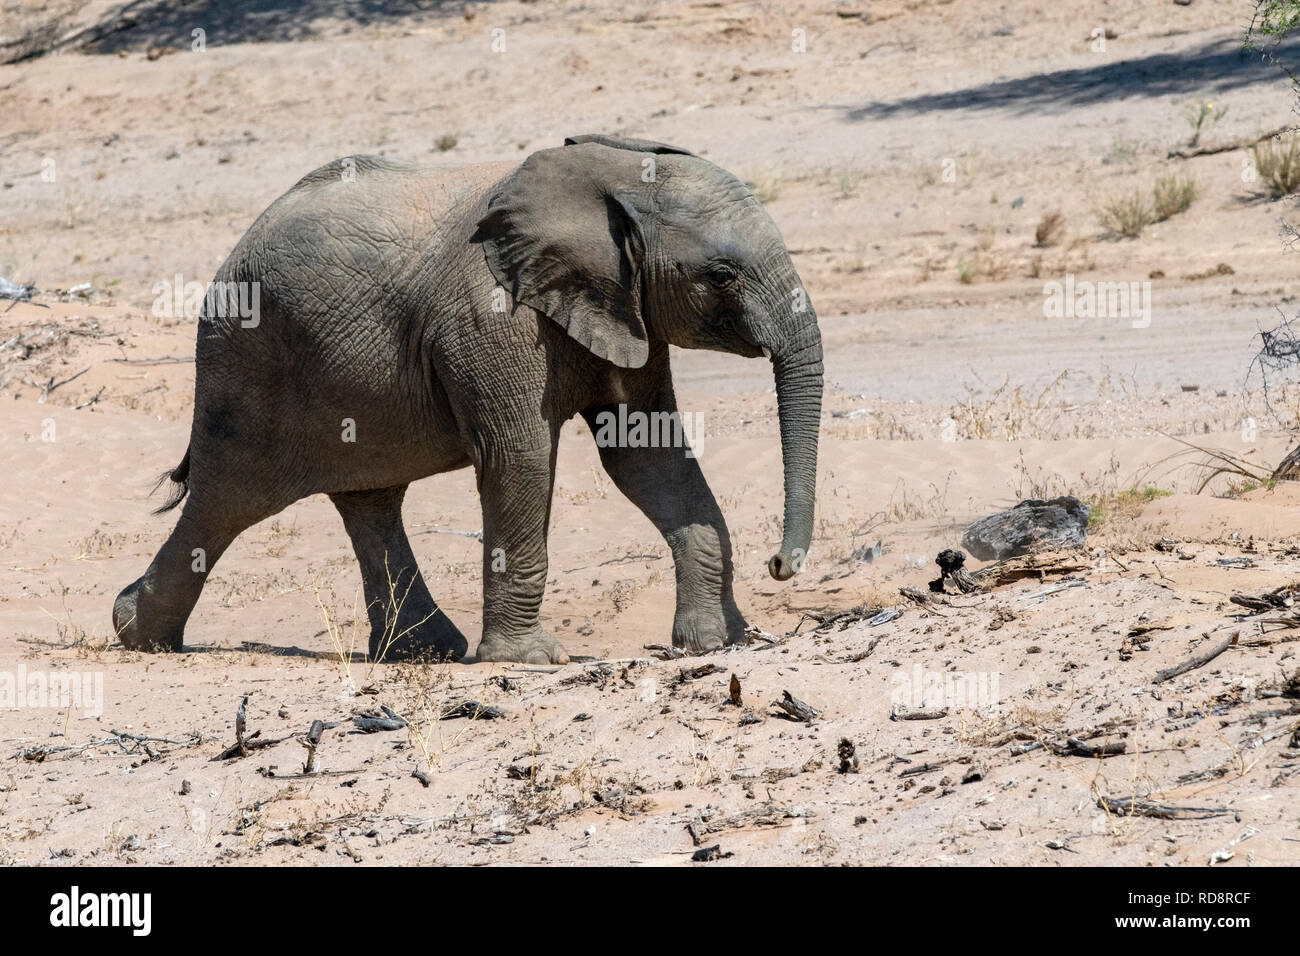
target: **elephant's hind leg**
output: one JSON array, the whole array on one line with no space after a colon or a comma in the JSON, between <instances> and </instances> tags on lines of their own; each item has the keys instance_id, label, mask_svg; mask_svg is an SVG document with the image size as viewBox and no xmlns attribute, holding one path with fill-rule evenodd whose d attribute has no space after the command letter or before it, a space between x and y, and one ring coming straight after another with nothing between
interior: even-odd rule
<instances>
[{"instance_id":1,"label":"elephant's hind leg","mask_svg":"<svg viewBox=\"0 0 1300 956\"><path fill-rule=\"evenodd\" d=\"M185 625L213 566L236 537L248 527L277 510L239 515L229 513L229 509L209 509L199 495L191 494L173 531L143 575L119 594L113 606L114 629L119 640L129 649L151 651L181 651Z\"/></svg>"},{"instance_id":2,"label":"elephant's hind leg","mask_svg":"<svg viewBox=\"0 0 1300 956\"><path fill-rule=\"evenodd\" d=\"M403 526L401 508L407 485L383 489L334 494L330 496L341 515L361 567L367 611L371 627L369 653L372 660L408 659L420 656L457 659L467 653L468 641L432 598L421 575Z\"/></svg>"}]
</instances>

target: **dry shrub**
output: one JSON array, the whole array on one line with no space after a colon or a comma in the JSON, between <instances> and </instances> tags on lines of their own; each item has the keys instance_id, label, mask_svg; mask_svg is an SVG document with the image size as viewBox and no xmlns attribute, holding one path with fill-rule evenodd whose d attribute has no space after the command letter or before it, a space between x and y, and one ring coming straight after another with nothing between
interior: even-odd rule
<instances>
[{"instance_id":1,"label":"dry shrub","mask_svg":"<svg viewBox=\"0 0 1300 956\"><path fill-rule=\"evenodd\" d=\"M1153 193L1156 221L1163 221L1187 210L1200 193L1200 185L1193 178L1172 175L1156 179Z\"/></svg>"},{"instance_id":2,"label":"dry shrub","mask_svg":"<svg viewBox=\"0 0 1300 956\"><path fill-rule=\"evenodd\" d=\"M964 439L1012 441L1041 433L1041 419L1059 405L1058 392L1069 375L1068 370L1062 372L1036 396L1026 396L1020 386L1011 386L1005 375L1000 385L986 397L978 397L968 386L966 399L951 407L948 414L956 424L956 437Z\"/></svg>"},{"instance_id":3,"label":"dry shrub","mask_svg":"<svg viewBox=\"0 0 1300 956\"><path fill-rule=\"evenodd\" d=\"M1042 248L1058 245L1065 236L1065 218L1058 209L1045 214L1040 221L1035 230L1035 246Z\"/></svg>"},{"instance_id":4,"label":"dry shrub","mask_svg":"<svg viewBox=\"0 0 1300 956\"><path fill-rule=\"evenodd\" d=\"M995 246L996 232L992 229L988 229L980 235L972 254L969 258L963 259L958 263L958 279L963 284L970 284L980 277L995 281L1003 280L1011 272L1013 264L1011 254L1004 250L998 250Z\"/></svg>"},{"instance_id":5,"label":"dry shrub","mask_svg":"<svg viewBox=\"0 0 1300 956\"><path fill-rule=\"evenodd\" d=\"M1278 137L1258 143L1251 150L1256 171L1275 196L1289 195L1300 188L1300 137L1292 136Z\"/></svg>"},{"instance_id":6,"label":"dry shrub","mask_svg":"<svg viewBox=\"0 0 1300 956\"><path fill-rule=\"evenodd\" d=\"M1140 191L1135 191L1132 195L1125 197L1111 197L1097 213L1100 224L1108 231L1129 238L1137 238L1145 227L1155 221L1155 213L1145 197Z\"/></svg>"}]
</instances>

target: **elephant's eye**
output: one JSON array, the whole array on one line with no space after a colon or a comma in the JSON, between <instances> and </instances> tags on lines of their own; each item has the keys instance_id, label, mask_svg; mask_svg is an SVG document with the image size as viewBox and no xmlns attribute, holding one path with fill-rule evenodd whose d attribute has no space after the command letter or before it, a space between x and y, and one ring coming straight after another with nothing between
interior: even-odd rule
<instances>
[{"instance_id":1,"label":"elephant's eye","mask_svg":"<svg viewBox=\"0 0 1300 956\"><path fill-rule=\"evenodd\" d=\"M724 288L736 281L737 273L729 266L722 263L716 263L709 266L706 275L710 283L718 288Z\"/></svg>"}]
</instances>

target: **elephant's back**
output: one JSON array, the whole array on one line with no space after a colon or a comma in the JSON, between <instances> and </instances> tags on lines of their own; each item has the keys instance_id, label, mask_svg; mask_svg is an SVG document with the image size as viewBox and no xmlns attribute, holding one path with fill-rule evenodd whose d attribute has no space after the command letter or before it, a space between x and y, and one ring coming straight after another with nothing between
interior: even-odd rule
<instances>
[{"instance_id":1,"label":"elephant's back","mask_svg":"<svg viewBox=\"0 0 1300 956\"><path fill-rule=\"evenodd\" d=\"M198 327L195 429L206 429L208 420L258 422L258 428L240 440L271 456L298 447L308 459L320 448L339 448L340 422L355 422L367 454L349 466L366 479L398 483L448 467L448 460L410 451L410 435L449 429L450 414L420 382L427 379L426 359L418 345L422 304L411 293L416 278L464 232L457 211L477 204L478 179L371 158L361 158L353 165L339 160L309 174L272 204L243 236L217 274L213 284L247 290L243 301L257 302L260 311L254 320L236 314L206 315ZM321 465L330 476L311 483L325 490L356 487L362 477L337 473ZM356 446L344 445L336 458L349 461ZM374 462L388 462L396 471L385 471Z\"/></svg>"}]
</instances>

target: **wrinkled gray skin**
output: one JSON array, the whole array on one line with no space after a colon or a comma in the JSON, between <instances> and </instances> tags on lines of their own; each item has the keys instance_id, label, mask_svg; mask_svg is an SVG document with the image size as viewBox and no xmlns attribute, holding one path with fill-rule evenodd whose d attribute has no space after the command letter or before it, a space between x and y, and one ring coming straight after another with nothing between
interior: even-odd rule
<instances>
[{"instance_id":1,"label":"wrinkled gray skin","mask_svg":"<svg viewBox=\"0 0 1300 956\"><path fill-rule=\"evenodd\" d=\"M176 528L142 577L119 594L112 612L123 645L148 650L181 649L184 625L216 560L239 533L308 494L327 493L339 510L361 566L371 628L371 656L463 656L468 641L429 595L404 531L400 507L410 481L473 465L483 510L483 631L478 660L564 663L568 654L538 621L547 573L547 538L558 436L563 422L580 413L594 431L601 410L676 411L668 344L771 358L775 376L784 466L784 540L767 567L781 581L799 571L811 537L823 366L819 328L778 230L752 193L727 171L684 151L650 142L587 135L532 155L521 165L422 170L367 156L340 160L305 177L255 221L215 277L218 282L260 282L260 322L251 328L206 303L197 336L195 406L189 449L171 477L187 496ZM605 447L599 455L613 482L661 531L675 557L677 592L672 644L697 654L742 639L745 623L732 594L733 562L727 526L696 461L678 448ZM355 422L355 442L343 441L346 418Z\"/></svg>"}]
</instances>

